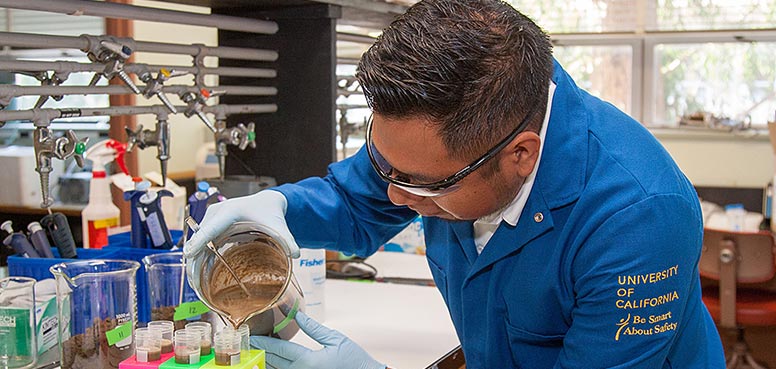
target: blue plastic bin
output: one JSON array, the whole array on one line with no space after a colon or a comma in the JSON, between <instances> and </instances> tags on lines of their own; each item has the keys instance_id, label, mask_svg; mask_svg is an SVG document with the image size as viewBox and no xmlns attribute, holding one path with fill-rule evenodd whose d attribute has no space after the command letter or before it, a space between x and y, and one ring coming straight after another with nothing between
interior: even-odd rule
<instances>
[{"instance_id":1,"label":"blue plastic bin","mask_svg":"<svg viewBox=\"0 0 776 369\"><path fill-rule=\"evenodd\" d=\"M151 312L146 271L142 261L145 256L165 252L170 252L170 250L166 250L139 248L131 247L130 236L129 232L109 236L109 244L103 249L115 254L117 259L129 260L133 260L141 263L141 267L138 271L136 284L137 288L138 314L139 322L146 323L151 320ZM174 243L178 242L182 235L182 231L172 230L170 232Z\"/></svg>"},{"instance_id":2,"label":"blue plastic bin","mask_svg":"<svg viewBox=\"0 0 776 369\"><path fill-rule=\"evenodd\" d=\"M79 260L100 259L121 259L113 250L97 249L87 249L77 248L78 259L69 259L59 258L60 254L56 248L52 248L52 252L55 258L26 258L16 255L8 256L8 266L9 276L19 276L32 278L39 280L50 278L54 278L49 269L52 266L64 262Z\"/></svg>"}]
</instances>

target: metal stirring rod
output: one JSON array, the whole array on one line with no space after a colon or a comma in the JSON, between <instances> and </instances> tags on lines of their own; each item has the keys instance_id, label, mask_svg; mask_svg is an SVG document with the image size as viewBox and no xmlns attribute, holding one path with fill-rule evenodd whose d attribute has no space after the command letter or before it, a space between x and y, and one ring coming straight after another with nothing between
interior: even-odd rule
<instances>
[{"instance_id":1,"label":"metal stirring rod","mask_svg":"<svg viewBox=\"0 0 776 369\"><path fill-rule=\"evenodd\" d=\"M217 250L215 246L212 241L208 241L206 245L216 256L219 260L226 268L247 296L251 295L247 288L231 267L225 260L221 254ZM189 216L185 220L189 228L195 233L199 230L199 226L193 218Z\"/></svg>"}]
</instances>

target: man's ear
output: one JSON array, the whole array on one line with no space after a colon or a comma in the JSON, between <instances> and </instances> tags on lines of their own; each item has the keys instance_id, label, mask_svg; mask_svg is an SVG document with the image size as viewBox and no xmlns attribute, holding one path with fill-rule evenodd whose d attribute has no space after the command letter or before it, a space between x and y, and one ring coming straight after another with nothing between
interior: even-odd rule
<instances>
[{"instance_id":1,"label":"man's ear","mask_svg":"<svg viewBox=\"0 0 776 369\"><path fill-rule=\"evenodd\" d=\"M521 133L515 137L505 149L508 152L506 165L513 169L519 177L527 177L533 170L538 160L541 143L539 135L534 132L527 131Z\"/></svg>"}]
</instances>

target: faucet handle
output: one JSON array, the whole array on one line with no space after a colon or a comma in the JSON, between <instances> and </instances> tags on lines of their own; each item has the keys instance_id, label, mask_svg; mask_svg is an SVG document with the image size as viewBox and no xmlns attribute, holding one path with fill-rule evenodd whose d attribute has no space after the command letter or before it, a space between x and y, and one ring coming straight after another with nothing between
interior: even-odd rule
<instances>
[{"instance_id":1,"label":"faucet handle","mask_svg":"<svg viewBox=\"0 0 776 369\"><path fill-rule=\"evenodd\" d=\"M169 70L165 68L160 68L159 73L157 75L157 79L161 82L163 82L175 77L182 76L183 76L190 73L189 72L180 70L174 70L176 69Z\"/></svg>"},{"instance_id":2,"label":"faucet handle","mask_svg":"<svg viewBox=\"0 0 776 369\"><path fill-rule=\"evenodd\" d=\"M79 167L84 167L84 159L83 155L86 150L86 145L89 139L88 137L79 140L74 131L72 130L68 130L65 137L61 137L56 140L60 142L55 143L55 155L63 160L71 156L73 157Z\"/></svg>"},{"instance_id":3,"label":"faucet handle","mask_svg":"<svg viewBox=\"0 0 776 369\"><path fill-rule=\"evenodd\" d=\"M240 150L245 150L247 146L251 145L251 148L256 148L256 144L255 140L256 136L255 131L255 123L251 122L246 126L240 122L237 126L236 129L239 140L238 146Z\"/></svg>"},{"instance_id":4,"label":"faucet handle","mask_svg":"<svg viewBox=\"0 0 776 369\"><path fill-rule=\"evenodd\" d=\"M125 126L125 131L127 135L127 147L126 151L131 152L138 143L142 141L140 137L142 134L143 128L142 124L138 124L136 129L134 130L127 126ZM141 145L141 149L143 148Z\"/></svg>"}]
</instances>

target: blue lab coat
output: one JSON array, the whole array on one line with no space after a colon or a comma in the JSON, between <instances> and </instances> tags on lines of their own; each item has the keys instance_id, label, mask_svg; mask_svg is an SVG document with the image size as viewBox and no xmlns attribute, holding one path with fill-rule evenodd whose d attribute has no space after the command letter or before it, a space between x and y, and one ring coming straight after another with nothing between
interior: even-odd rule
<instances>
[{"instance_id":1,"label":"blue lab coat","mask_svg":"<svg viewBox=\"0 0 776 369\"><path fill-rule=\"evenodd\" d=\"M438 289L444 297L470 369L523 368L725 368L722 348L715 325L702 302L698 269L703 234L701 213L695 189L655 138L641 125L611 105L579 89L563 69L556 63L553 77L556 87L545 144L534 185L516 228L503 221L480 255L476 253L471 221L452 222L436 218L423 218L428 262ZM277 188L288 198L287 222L301 247L335 249L364 256L370 254L416 216L411 210L391 204L386 195L386 184L374 173L363 147L353 158L331 165L325 178L312 178Z\"/></svg>"}]
</instances>

